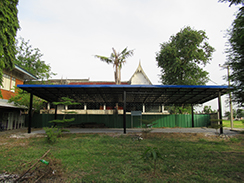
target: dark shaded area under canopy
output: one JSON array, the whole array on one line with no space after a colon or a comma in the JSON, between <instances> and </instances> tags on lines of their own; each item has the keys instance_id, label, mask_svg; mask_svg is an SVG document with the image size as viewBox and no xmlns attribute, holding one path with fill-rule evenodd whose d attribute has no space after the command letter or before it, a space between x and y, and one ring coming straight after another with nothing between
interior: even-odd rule
<instances>
[{"instance_id":1,"label":"dark shaded area under canopy","mask_svg":"<svg viewBox=\"0 0 244 183\"><path fill-rule=\"evenodd\" d=\"M32 106L33 94L49 102L55 102L60 101L61 97L68 97L75 100L76 102L85 103L124 103L124 122L123 120L124 133L126 133L126 103L142 103L170 105L171 104L179 105L186 104L191 104L192 106L196 104L202 104L218 97L219 111L219 118L222 119L221 96L225 94L230 90L228 86L207 86L179 85L18 85L18 87L30 93L31 93L30 101L30 108L29 115L32 110ZM31 133L31 115L30 115L29 116L28 133ZM194 127L193 106L192 108L192 127ZM223 128L221 128L219 133L223 133Z\"/></svg>"}]
</instances>

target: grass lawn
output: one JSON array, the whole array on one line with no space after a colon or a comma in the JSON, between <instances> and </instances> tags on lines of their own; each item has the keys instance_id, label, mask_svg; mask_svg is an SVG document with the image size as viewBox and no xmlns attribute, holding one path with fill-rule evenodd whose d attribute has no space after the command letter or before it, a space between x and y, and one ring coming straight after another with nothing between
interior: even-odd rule
<instances>
[{"instance_id":1,"label":"grass lawn","mask_svg":"<svg viewBox=\"0 0 244 183\"><path fill-rule=\"evenodd\" d=\"M244 135L239 135L229 139L222 139L216 136L210 136L206 137L202 134L183 134L179 133L165 134L149 134L141 141L136 140L135 136L131 135L122 135L114 134L110 135L96 134L64 134L55 144L51 145L47 143L45 138L36 137L30 138L9 139L9 135L0 135L0 172L19 173L24 171L30 166L48 150L51 149L50 153L45 157L55 169L56 173L46 181L57 182L138 182L207 182L244 182ZM148 147L156 147L162 155L163 159L157 160L155 176L153 173L153 162L144 162L140 157ZM41 163L44 166L48 166Z\"/></svg>"},{"instance_id":2,"label":"grass lawn","mask_svg":"<svg viewBox=\"0 0 244 183\"><path fill-rule=\"evenodd\" d=\"M235 121L234 119L233 123L233 127L236 128L244 128L244 123L243 125L242 121ZM230 120L223 120L223 123L224 127L230 127Z\"/></svg>"}]
</instances>

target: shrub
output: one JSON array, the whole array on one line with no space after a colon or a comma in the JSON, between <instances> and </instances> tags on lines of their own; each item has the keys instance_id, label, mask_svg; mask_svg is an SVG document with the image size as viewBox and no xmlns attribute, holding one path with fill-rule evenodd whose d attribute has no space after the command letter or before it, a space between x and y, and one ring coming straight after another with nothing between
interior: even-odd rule
<instances>
[{"instance_id":1,"label":"shrub","mask_svg":"<svg viewBox=\"0 0 244 183\"><path fill-rule=\"evenodd\" d=\"M48 143L52 143L52 144L56 142L58 137L61 135L61 130L55 127L51 127L51 128L46 127L42 129L46 130L45 131L47 136L47 139Z\"/></svg>"},{"instance_id":2,"label":"shrub","mask_svg":"<svg viewBox=\"0 0 244 183\"><path fill-rule=\"evenodd\" d=\"M68 126L69 123L75 121L75 118L66 119L66 115L71 114L76 114L76 112L75 111L71 111L65 110L64 109L63 114L64 112L63 119L55 119L51 121L49 121L49 123L53 123L54 126L60 128L61 128L62 133L63 132L69 132L69 130L64 130L63 128ZM81 103L74 102L74 100L67 97L62 97L59 102L53 102L54 105L63 105L67 106L74 105L78 105Z\"/></svg>"},{"instance_id":3,"label":"shrub","mask_svg":"<svg viewBox=\"0 0 244 183\"><path fill-rule=\"evenodd\" d=\"M210 120L212 121L210 126L209 127L209 128L213 128L217 131L215 132L218 133L218 129L222 128L225 126L223 124L219 124L219 122L222 120L218 119L213 119L215 120Z\"/></svg>"}]
</instances>

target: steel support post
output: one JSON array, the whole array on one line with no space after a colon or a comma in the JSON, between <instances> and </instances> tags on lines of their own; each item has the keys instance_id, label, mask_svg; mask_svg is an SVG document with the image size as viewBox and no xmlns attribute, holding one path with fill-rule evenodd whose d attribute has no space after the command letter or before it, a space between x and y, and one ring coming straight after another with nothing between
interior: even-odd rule
<instances>
[{"instance_id":1,"label":"steel support post","mask_svg":"<svg viewBox=\"0 0 244 183\"><path fill-rule=\"evenodd\" d=\"M220 134L223 134L223 130L222 121L222 111L221 98L221 92L219 92L218 101L219 109L219 113L220 127L221 125L220 130Z\"/></svg>"},{"instance_id":2,"label":"steel support post","mask_svg":"<svg viewBox=\"0 0 244 183\"><path fill-rule=\"evenodd\" d=\"M124 101L123 114L123 122L124 134L126 134L126 91L124 91Z\"/></svg>"},{"instance_id":3,"label":"steel support post","mask_svg":"<svg viewBox=\"0 0 244 183\"><path fill-rule=\"evenodd\" d=\"M33 95L34 94L30 93L30 100L29 113L28 112L29 116L28 127L28 133L31 133L31 129L32 119L32 113L33 99Z\"/></svg>"},{"instance_id":4,"label":"steel support post","mask_svg":"<svg viewBox=\"0 0 244 183\"><path fill-rule=\"evenodd\" d=\"M194 107L192 103L191 106L192 112L191 110L192 114L192 127L194 127Z\"/></svg>"}]
</instances>

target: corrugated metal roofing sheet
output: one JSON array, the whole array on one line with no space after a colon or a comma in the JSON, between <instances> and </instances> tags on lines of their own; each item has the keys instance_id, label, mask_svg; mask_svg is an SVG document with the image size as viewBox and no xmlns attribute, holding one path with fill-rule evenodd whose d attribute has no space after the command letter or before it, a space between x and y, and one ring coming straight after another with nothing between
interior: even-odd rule
<instances>
[{"instance_id":1,"label":"corrugated metal roofing sheet","mask_svg":"<svg viewBox=\"0 0 244 183\"><path fill-rule=\"evenodd\" d=\"M35 80L39 79L34 75L27 71L21 67L15 64L15 69L25 74L26 76L24 77L28 78L28 80L34 79Z\"/></svg>"},{"instance_id":2,"label":"corrugated metal roofing sheet","mask_svg":"<svg viewBox=\"0 0 244 183\"><path fill-rule=\"evenodd\" d=\"M124 90L126 93L126 103L150 103L173 104L201 104L211 100L217 98L220 91L221 95L228 93L229 89L231 89L227 86L217 86L181 85L18 85L18 87L31 93L50 102L58 101L62 97L67 97L72 98L79 102L83 103L94 102L104 103L115 102L123 102Z\"/></svg>"}]
</instances>

